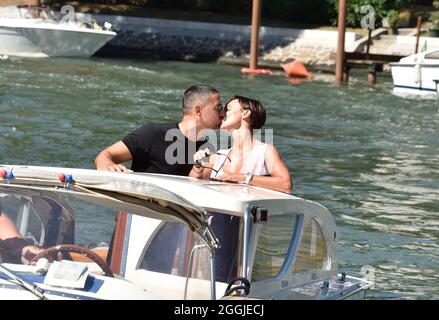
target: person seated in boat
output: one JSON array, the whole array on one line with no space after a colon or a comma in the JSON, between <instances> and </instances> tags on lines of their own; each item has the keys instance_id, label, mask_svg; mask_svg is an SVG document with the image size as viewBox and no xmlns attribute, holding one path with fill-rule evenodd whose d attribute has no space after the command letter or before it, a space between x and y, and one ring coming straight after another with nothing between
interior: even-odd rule
<instances>
[{"instance_id":1,"label":"person seated in boat","mask_svg":"<svg viewBox=\"0 0 439 320\"><path fill-rule=\"evenodd\" d=\"M210 155L208 150L200 150L194 155L195 164L190 172L190 176L198 178L249 184L288 193L292 192L292 180L286 166L282 160L278 151L273 145L264 143L256 139L253 134L253 130L261 129L264 124L266 119L266 112L263 106L259 101L241 96L232 96L226 105L226 114L223 120L220 128L232 134L232 147L229 149L223 149L219 150L214 154Z\"/></svg>"},{"instance_id":2,"label":"person seated in boat","mask_svg":"<svg viewBox=\"0 0 439 320\"><path fill-rule=\"evenodd\" d=\"M7 214L2 211L1 202L0 204L0 261L2 262L19 264L21 263L25 264L29 264L33 257L42 250L33 245L29 245L23 238Z\"/></svg>"}]
</instances>

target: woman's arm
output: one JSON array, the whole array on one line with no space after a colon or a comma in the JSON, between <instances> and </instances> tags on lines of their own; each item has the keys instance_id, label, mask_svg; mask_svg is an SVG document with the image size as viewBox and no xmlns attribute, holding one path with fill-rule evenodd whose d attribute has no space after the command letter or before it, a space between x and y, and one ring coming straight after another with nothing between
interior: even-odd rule
<instances>
[{"instance_id":1,"label":"woman's arm","mask_svg":"<svg viewBox=\"0 0 439 320\"><path fill-rule=\"evenodd\" d=\"M276 148L272 145L268 145L265 154L265 163L270 176L254 176L251 182L252 185L254 185L277 190L282 192L291 193L293 185L291 177L288 170L279 153Z\"/></svg>"}]
</instances>

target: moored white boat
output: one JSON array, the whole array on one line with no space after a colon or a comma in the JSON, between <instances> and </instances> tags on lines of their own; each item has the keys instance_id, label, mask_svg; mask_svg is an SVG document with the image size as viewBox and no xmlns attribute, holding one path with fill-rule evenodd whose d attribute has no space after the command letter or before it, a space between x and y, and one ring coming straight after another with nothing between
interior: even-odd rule
<instances>
[{"instance_id":1,"label":"moored white boat","mask_svg":"<svg viewBox=\"0 0 439 320\"><path fill-rule=\"evenodd\" d=\"M21 8L14 6L8 7L0 8L0 55L34 58L53 57L82 57L86 58L91 56L109 41L116 36L115 32L95 26L77 22L64 21L55 19L48 9L36 8Z\"/></svg>"},{"instance_id":2,"label":"moored white boat","mask_svg":"<svg viewBox=\"0 0 439 320\"><path fill-rule=\"evenodd\" d=\"M401 93L427 95L435 95L437 90L435 80L439 80L439 48L426 51L403 58L398 63L391 63L391 68L394 87L394 93Z\"/></svg>"},{"instance_id":3,"label":"moored white boat","mask_svg":"<svg viewBox=\"0 0 439 320\"><path fill-rule=\"evenodd\" d=\"M339 237L332 214L322 205L287 194L247 185L216 182L183 177L153 174L130 174L66 168L11 166L0 166L0 201L3 213L12 219L27 242L45 249L34 258L37 266L25 265L0 259L0 299L214 299L238 297L242 299L362 299L372 283L360 277L355 277L338 272L337 245ZM85 264L84 255L92 258L93 262L86 262L90 272L85 283L72 289L72 284L53 285L49 276L53 262L41 267L43 259L70 259L76 264ZM72 278L67 271L66 281ZM113 234L112 245L108 245Z\"/></svg>"}]
</instances>

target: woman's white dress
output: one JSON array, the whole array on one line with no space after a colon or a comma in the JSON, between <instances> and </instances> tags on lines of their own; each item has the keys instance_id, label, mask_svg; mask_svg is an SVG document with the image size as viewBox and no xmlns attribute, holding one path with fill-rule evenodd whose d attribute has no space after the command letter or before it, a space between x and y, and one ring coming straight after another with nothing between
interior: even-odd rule
<instances>
[{"instance_id":1,"label":"woman's white dress","mask_svg":"<svg viewBox=\"0 0 439 320\"><path fill-rule=\"evenodd\" d=\"M263 176L269 175L265 162L265 155L267 144L257 140L249 154L243 159L243 163L239 172L244 174L251 173L254 175ZM229 156L231 148L227 149L221 149L216 152L215 162L210 177L213 178L218 177L224 174L223 168L224 164Z\"/></svg>"}]
</instances>

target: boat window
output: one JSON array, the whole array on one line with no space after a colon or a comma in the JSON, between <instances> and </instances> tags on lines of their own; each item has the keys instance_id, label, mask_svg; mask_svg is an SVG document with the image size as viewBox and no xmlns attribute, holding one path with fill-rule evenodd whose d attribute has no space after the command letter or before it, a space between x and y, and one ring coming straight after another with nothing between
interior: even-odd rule
<instances>
[{"instance_id":1,"label":"boat window","mask_svg":"<svg viewBox=\"0 0 439 320\"><path fill-rule=\"evenodd\" d=\"M294 266L294 272L298 272L310 270L315 269L320 269L324 268L326 262L327 256L327 244L322 230L319 224L315 219L311 219L305 228L302 235L300 244Z\"/></svg>"},{"instance_id":2,"label":"boat window","mask_svg":"<svg viewBox=\"0 0 439 320\"><path fill-rule=\"evenodd\" d=\"M298 218L296 214L283 214L277 215L269 216L267 223L261 226L252 272L252 281L256 281L274 277L278 275L283 265L289 250Z\"/></svg>"},{"instance_id":3,"label":"boat window","mask_svg":"<svg viewBox=\"0 0 439 320\"><path fill-rule=\"evenodd\" d=\"M92 247L99 243L102 248L109 245L114 228L116 212L114 208L108 208L98 204L81 199L72 194L63 194L52 192L38 192L30 190L25 190L17 192L8 192L0 190L0 201L2 212L15 226L26 242L44 249L59 244L74 244L85 247Z\"/></svg>"},{"instance_id":4,"label":"boat window","mask_svg":"<svg viewBox=\"0 0 439 320\"><path fill-rule=\"evenodd\" d=\"M192 251L192 264L191 277L201 279L210 279L210 254L206 256L207 248L196 233L190 232L186 224L175 222L165 222L160 227L149 243L141 262L140 267L142 269L181 276L186 276L189 270L189 260ZM208 222L222 247L216 250L216 281L227 282L237 276L239 251L239 238L240 218L233 216L212 212L208 212ZM197 245L202 247L194 249Z\"/></svg>"},{"instance_id":5,"label":"boat window","mask_svg":"<svg viewBox=\"0 0 439 320\"><path fill-rule=\"evenodd\" d=\"M0 198L0 207L2 211L2 214L7 216L10 221L11 219L17 230L30 245L41 245L44 239L44 226L42 223L40 218L32 205L31 198L21 197L9 195Z\"/></svg>"},{"instance_id":6,"label":"boat window","mask_svg":"<svg viewBox=\"0 0 439 320\"><path fill-rule=\"evenodd\" d=\"M146 249L140 265L140 269L185 277L208 280L210 279L210 257L208 248L197 234L190 231L186 224L178 222L164 222L159 227Z\"/></svg>"},{"instance_id":7,"label":"boat window","mask_svg":"<svg viewBox=\"0 0 439 320\"><path fill-rule=\"evenodd\" d=\"M75 243L78 245L88 247L93 247L98 245L104 247L109 245L114 231L117 214L120 210L110 206L109 207L86 200L80 198L73 195L71 196L67 196L65 199L73 212L75 216Z\"/></svg>"},{"instance_id":8,"label":"boat window","mask_svg":"<svg viewBox=\"0 0 439 320\"><path fill-rule=\"evenodd\" d=\"M216 267L216 281L227 283L237 276L239 260L239 244L241 243L239 239L241 218L240 217L223 214L215 212L208 212L208 221L215 235L218 239L221 247L215 251L216 259L215 257Z\"/></svg>"}]
</instances>

